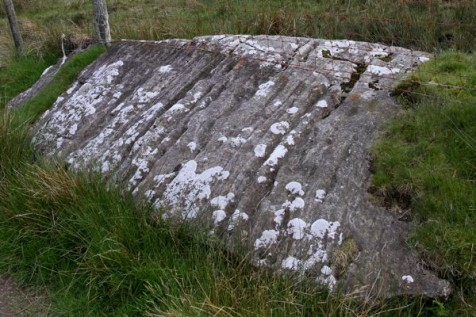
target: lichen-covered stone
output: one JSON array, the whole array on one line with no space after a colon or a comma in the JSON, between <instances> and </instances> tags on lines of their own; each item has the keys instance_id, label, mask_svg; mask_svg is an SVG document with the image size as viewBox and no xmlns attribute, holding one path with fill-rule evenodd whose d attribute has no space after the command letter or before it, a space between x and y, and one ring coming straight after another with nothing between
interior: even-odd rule
<instances>
[{"instance_id":1,"label":"lichen-covered stone","mask_svg":"<svg viewBox=\"0 0 476 317\"><path fill-rule=\"evenodd\" d=\"M125 41L114 44L105 55L83 72L78 80L37 123L34 144L46 154L59 156L73 168L93 167L121 182L136 195L143 195L158 207L165 207L164 217L199 219L213 227L213 232L224 240L229 247L252 252L254 263L279 270L307 272L305 276L331 288L341 285L346 291L377 292L386 296L404 294L447 295L450 285L419 265L417 254L404 243L410 225L399 221L389 212L370 203L367 191L370 175L367 158L369 148L383 122L399 110L389 93L396 80L430 57L426 54L396 47L342 40L337 41L271 36L213 36L184 40L168 40L159 42ZM352 251L338 264L333 252L342 252L343 241L352 241Z\"/></svg>"}]
</instances>

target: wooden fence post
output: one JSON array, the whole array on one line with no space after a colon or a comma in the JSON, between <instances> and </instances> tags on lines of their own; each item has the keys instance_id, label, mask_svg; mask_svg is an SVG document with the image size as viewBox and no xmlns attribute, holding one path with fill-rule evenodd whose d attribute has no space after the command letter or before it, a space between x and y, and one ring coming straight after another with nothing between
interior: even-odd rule
<instances>
[{"instance_id":1,"label":"wooden fence post","mask_svg":"<svg viewBox=\"0 0 476 317\"><path fill-rule=\"evenodd\" d=\"M95 27L96 33L100 43L104 44L109 47L111 41L110 26L109 28L108 14L106 0L93 0L93 5L95 20Z\"/></svg>"},{"instance_id":2,"label":"wooden fence post","mask_svg":"<svg viewBox=\"0 0 476 317\"><path fill-rule=\"evenodd\" d=\"M4 5L6 14L8 19L10 28L16 49L19 54L23 54L24 53L24 49L23 40L19 29L15 11L14 8L12 0L3 0Z\"/></svg>"}]
</instances>

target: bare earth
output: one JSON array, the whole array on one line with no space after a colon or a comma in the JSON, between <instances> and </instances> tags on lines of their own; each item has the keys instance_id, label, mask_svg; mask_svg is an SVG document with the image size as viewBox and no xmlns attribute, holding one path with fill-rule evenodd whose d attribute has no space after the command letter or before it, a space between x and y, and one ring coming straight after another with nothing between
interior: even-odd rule
<instances>
[{"instance_id":1,"label":"bare earth","mask_svg":"<svg viewBox=\"0 0 476 317\"><path fill-rule=\"evenodd\" d=\"M8 317L12 316L29 317L50 316L49 312L49 306L44 296L41 296L32 291L20 287L9 278L3 275L0 278L0 317Z\"/></svg>"}]
</instances>

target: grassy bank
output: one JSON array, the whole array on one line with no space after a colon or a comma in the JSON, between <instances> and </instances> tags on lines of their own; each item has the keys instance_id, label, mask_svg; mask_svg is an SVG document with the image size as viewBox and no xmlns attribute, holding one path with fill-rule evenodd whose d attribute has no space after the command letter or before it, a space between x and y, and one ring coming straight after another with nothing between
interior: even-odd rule
<instances>
[{"instance_id":1,"label":"grassy bank","mask_svg":"<svg viewBox=\"0 0 476 317\"><path fill-rule=\"evenodd\" d=\"M387 130L373 150L376 171L373 180L373 191L384 204L400 215L403 220L412 221L415 227L413 237L409 242L420 252L426 265L454 283L458 295L463 299L459 303L467 309L468 314L476 312L470 305L476 306L476 263L473 259L476 255L476 233L473 229L476 225L476 55L466 55L459 53L445 53L435 60L425 64L409 79L401 84L396 93L407 108L402 115L390 123Z\"/></svg>"},{"instance_id":2,"label":"grassy bank","mask_svg":"<svg viewBox=\"0 0 476 317\"><path fill-rule=\"evenodd\" d=\"M41 57L34 55L29 55L22 57L18 56L10 59L5 67L0 67L0 109L4 107L8 101L21 92L22 92L29 88L40 76L43 71L50 65L55 63L57 58L56 54L50 54L49 56Z\"/></svg>"}]
</instances>

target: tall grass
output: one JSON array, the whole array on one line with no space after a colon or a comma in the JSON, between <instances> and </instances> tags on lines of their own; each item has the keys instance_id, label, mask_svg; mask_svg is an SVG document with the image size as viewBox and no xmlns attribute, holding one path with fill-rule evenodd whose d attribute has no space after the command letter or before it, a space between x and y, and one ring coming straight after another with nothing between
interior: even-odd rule
<instances>
[{"instance_id":1,"label":"tall grass","mask_svg":"<svg viewBox=\"0 0 476 317\"><path fill-rule=\"evenodd\" d=\"M53 63L55 63L57 55L53 54L46 55L43 57L39 57L36 55L29 54L25 56L14 56L12 55L7 64L2 67L0 65L0 109L4 108L8 101L21 92L29 88L40 76L44 69Z\"/></svg>"},{"instance_id":2,"label":"tall grass","mask_svg":"<svg viewBox=\"0 0 476 317\"><path fill-rule=\"evenodd\" d=\"M143 0L132 1L124 0L109 0L108 3L113 39L137 39L190 38L198 35L221 34L274 34L335 39L340 38L378 42L433 52L451 48L463 51L474 51L476 40L476 2L471 0L459 1L429 0L423 1L413 0L409 1L399 0L364 1L332 0L317 1L309 0L294 1L286 0L221 0L217 1L205 0L159 0L155 1ZM81 33L94 37L93 19L91 3L83 0L59 1L48 0L40 1L24 1L16 1L18 14L26 39L27 47L34 51L59 50L61 33ZM0 12L0 34L7 34L6 21Z\"/></svg>"}]
</instances>

